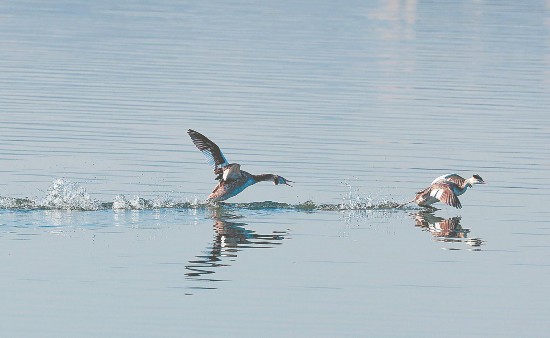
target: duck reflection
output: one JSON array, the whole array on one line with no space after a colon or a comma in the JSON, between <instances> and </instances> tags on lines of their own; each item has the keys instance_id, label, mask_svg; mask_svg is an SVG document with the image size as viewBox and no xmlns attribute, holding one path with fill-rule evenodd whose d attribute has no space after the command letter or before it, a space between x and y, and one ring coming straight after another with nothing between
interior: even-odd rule
<instances>
[{"instance_id":1,"label":"duck reflection","mask_svg":"<svg viewBox=\"0 0 550 338\"><path fill-rule=\"evenodd\" d=\"M213 243L205 249L205 254L197 256L186 265L186 278L191 280L205 282L218 282L223 280L212 277L221 267L230 266L230 262L235 261L239 252L248 248L271 248L281 244L288 232L284 232L274 231L269 234L259 234L252 230L246 229L247 223L237 221L243 216L232 214L234 213L218 208L213 210L212 218L214 219L214 236ZM216 289L216 287L202 285L197 287L191 287L195 289Z\"/></svg>"},{"instance_id":2,"label":"duck reflection","mask_svg":"<svg viewBox=\"0 0 550 338\"><path fill-rule=\"evenodd\" d=\"M474 248L478 248L485 242L479 238L468 238L468 234L470 233L470 229L462 227L460 223L461 217L459 216L448 218L447 219L437 216L430 212L422 211L411 215L415 218L415 226L422 228L422 230L429 231L436 240L442 242L463 242Z\"/></svg>"}]
</instances>

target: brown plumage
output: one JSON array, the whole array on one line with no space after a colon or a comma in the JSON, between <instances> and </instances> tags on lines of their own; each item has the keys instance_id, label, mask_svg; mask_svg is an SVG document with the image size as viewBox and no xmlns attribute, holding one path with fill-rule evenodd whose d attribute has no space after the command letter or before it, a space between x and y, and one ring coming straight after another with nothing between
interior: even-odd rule
<instances>
[{"instance_id":1,"label":"brown plumage","mask_svg":"<svg viewBox=\"0 0 550 338\"><path fill-rule=\"evenodd\" d=\"M458 198L456 193L454 192L456 184L449 182L439 182L431 185L423 190L416 193L415 201L418 205L423 206L429 206L439 201L459 209L463 207L462 206Z\"/></svg>"},{"instance_id":2,"label":"brown plumage","mask_svg":"<svg viewBox=\"0 0 550 338\"><path fill-rule=\"evenodd\" d=\"M402 206L414 202L420 206L429 207L433 204L438 202L442 202L446 204L460 209L462 206L458 196L462 195L468 188L476 184L485 184L482 178L477 174L467 180L456 174L446 174L448 175L443 175L435 179L430 186L416 193L415 199L400 206Z\"/></svg>"},{"instance_id":3,"label":"brown plumage","mask_svg":"<svg viewBox=\"0 0 550 338\"><path fill-rule=\"evenodd\" d=\"M188 133L194 143L201 152L206 156L210 163L214 168L214 172L219 183L208 197L208 201L216 202L225 200L238 194L249 186L262 181L273 181L275 185L282 184L291 185L287 182L293 182L280 176L272 174L253 175L240 169L240 164L234 163L229 163L217 145L205 136L200 133L190 129L189 128Z\"/></svg>"}]
</instances>

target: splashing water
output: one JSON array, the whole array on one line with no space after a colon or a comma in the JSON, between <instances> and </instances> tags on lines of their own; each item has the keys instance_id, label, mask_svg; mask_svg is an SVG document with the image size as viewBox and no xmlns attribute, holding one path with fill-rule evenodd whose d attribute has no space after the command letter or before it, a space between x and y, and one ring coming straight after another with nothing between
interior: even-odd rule
<instances>
[{"instance_id":1,"label":"splashing water","mask_svg":"<svg viewBox=\"0 0 550 338\"><path fill-rule=\"evenodd\" d=\"M373 197L369 196L364 197L360 195L359 189L354 188L352 185L347 182L343 182L349 189L348 193L344 197L343 195L342 201L339 205L339 210L366 210L389 209L394 209L399 208L400 204L385 198L380 201L375 201Z\"/></svg>"},{"instance_id":2,"label":"splashing water","mask_svg":"<svg viewBox=\"0 0 550 338\"><path fill-rule=\"evenodd\" d=\"M85 188L76 183L60 178L53 181L44 198L40 200L27 198L0 197L0 209L25 210L76 210L91 211L112 209L117 210L143 210L168 208L181 209L200 209L223 208L257 210L292 210L308 212L319 211L351 211L374 210L396 210L401 204L385 199L377 201L370 196L362 196L358 189L353 188L350 184L345 183L349 190L347 194L342 197L342 202L338 204L320 204L310 201L293 204L269 201L244 203L238 203L222 202L214 204L199 200L196 196L193 200L186 199L180 201L167 197L158 197L151 199L136 196L129 198L122 194L116 195L112 202L104 202L94 199Z\"/></svg>"},{"instance_id":3,"label":"splashing water","mask_svg":"<svg viewBox=\"0 0 550 338\"><path fill-rule=\"evenodd\" d=\"M123 195L117 195L114 200L112 205L112 209L117 210L123 210L130 209L137 210L148 209L153 208L153 203L143 198L136 196L133 200L129 200Z\"/></svg>"},{"instance_id":4,"label":"splashing water","mask_svg":"<svg viewBox=\"0 0 550 338\"><path fill-rule=\"evenodd\" d=\"M39 203L34 200L27 198L0 197L0 209L28 210L39 209L40 207Z\"/></svg>"},{"instance_id":5,"label":"splashing water","mask_svg":"<svg viewBox=\"0 0 550 338\"><path fill-rule=\"evenodd\" d=\"M46 196L40 204L43 208L48 209L77 210L98 210L102 207L100 201L95 200L87 193L86 189L77 184L64 179L56 179L49 188Z\"/></svg>"},{"instance_id":6,"label":"splashing water","mask_svg":"<svg viewBox=\"0 0 550 338\"><path fill-rule=\"evenodd\" d=\"M114 210L136 210L159 209L168 208L191 209L196 209L204 207L211 205L205 202L201 203L196 197L193 202L188 200L179 202L169 198L163 198L157 197L151 200L136 196L129 200L125 195L117 195L112 203L102 203L107 208L111 208Z\"/></svg>"}]
</instances>

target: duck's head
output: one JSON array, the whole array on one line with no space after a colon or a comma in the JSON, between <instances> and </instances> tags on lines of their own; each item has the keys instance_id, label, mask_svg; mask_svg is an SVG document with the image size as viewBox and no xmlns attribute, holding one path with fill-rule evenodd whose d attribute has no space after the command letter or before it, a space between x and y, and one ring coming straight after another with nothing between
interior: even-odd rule
<instances>
[{"instance_id":1,"label":"duck's head","mask_svg":"<svg viewBox=\"0 0 550 338\"><path fill-rule=\"evenodd\" d=\"M283 176L274 175L273 180L275 185L284 184L289 186L293 186L288 183L289 182L293 182L293 181L288 180L282 177Z\"/></svg>"},{"instance_id":2,"label":"duck's head","mask_svg":"<svg viewBox=\"0 0 550 338\"><path fill-rule=\"evenodd\" d=\"M472 185L477 184L486 184L486 182L477 174L474 174L470 180Z\"/></svg>"}]
</instances>

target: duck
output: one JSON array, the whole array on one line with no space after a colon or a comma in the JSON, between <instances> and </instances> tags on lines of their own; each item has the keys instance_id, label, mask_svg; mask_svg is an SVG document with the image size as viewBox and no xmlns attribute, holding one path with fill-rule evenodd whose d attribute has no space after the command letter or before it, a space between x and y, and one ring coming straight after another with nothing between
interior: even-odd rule
<instances>
[{"instance_id":1,"label":"duck","mask_svg":"<svg viewBox=\"0 0 550 338\"><path fill-rule=\"evenodd\" d=\"M291 186L292 181L278 175L272 174L265 174L253 175L241 169L241 165L237 163L229 163L218 146L204 135L194 130L189 129L188 134L195 145L206 157L209 163L214 169L214 173L218 181L217 185L207 198L206 202L217 202L226 200L239 194L246 188L259 182L267 181L271 181L276 185L286 185Z\"/></svg>"},{"instance_id":2,"label":"duck","mask_svg":"<svg viewBox=\"0 0 550 338\"><path fill-rule=\"evenodd\" d=\"M434 208L430 206L436 202L441 202L458 209L463 208L458 197L466 192L468 188L470 188L478 184L487 184L477 173L468 179L466 179L457 174L453 173L442 175L433 180L430 186L416 193L416 195L414 199L400 206L401 207L414 202L418 205L423 207Z\"/></svg>"}]
</instances>

